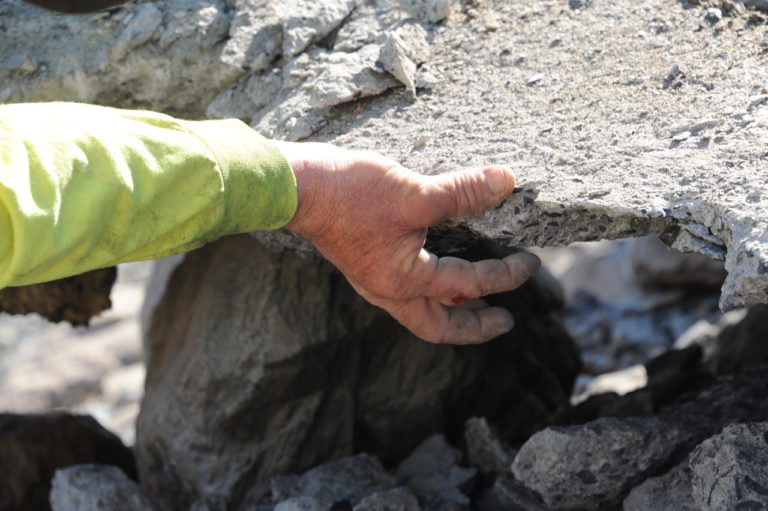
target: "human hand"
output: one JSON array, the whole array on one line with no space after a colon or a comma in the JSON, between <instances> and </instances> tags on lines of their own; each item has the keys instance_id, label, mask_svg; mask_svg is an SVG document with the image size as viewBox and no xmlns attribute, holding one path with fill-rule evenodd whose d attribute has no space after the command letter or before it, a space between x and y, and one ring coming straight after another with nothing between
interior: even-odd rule
<instances>
[{"instance_id":1,"label":"human hand","mask_svg":"<svg viewBox=\"0 0 768 511\"><path fill-rule=\"evenodd\" d=\"M513 325L512 314L504 308L488 306L480 297L509 290L519 286L538 270L540 263L537 257L528 253L517 253L504 258L470 262L452 257L437 257L423 249L428 227L449 218L475 214L500 201L514 190L515 181L509 170L501 167L489 167L433 176L424 176L406 169L393 160L375 153L345 150L329 144L275 142L292 166L298 183L299 205L296 214L286 227L306 238L343 273L356 291L368 301L386 310L416 335L430 342L458 344L482 343L510 330Z\"/></svg>"}]
</instances>

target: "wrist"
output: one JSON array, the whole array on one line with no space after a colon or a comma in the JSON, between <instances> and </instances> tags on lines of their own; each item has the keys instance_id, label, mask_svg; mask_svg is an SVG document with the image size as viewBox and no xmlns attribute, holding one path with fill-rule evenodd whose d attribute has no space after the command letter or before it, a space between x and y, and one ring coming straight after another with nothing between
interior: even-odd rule
<instances>
[{"instance_id":1,"label":"wrist","mask_svg":"<svg viewBox=\"0 0 768 511\"><path fill-rule=\"evenodd\" d=\"M312 156L316 153L334 147L327 144L274 141L275 145L289 163L294 174L297 188L298 203L296 211L291 219L284 227L289 230L311 240L315 234L322 230L322 226L330 214L331 204L320 204L320 197L323 196L327 187L330 173L327 165Z\"/></svg>"}]
</instances>

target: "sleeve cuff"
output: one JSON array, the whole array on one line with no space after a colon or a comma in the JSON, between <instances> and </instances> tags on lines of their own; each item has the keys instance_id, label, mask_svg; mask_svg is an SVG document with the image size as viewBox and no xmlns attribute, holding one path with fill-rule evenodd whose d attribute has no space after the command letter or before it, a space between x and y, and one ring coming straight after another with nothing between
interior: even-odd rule
<instances>
[{"instance_id":1,"label":"sleeve cuff","mask_svg":"<svg viewBox=\"0 0 768 511\"><path fill-rule=\"evenodd\" d=\"M218 162L223 177L225 213L219 230L221 235L278 228L288 223L296 212L298 201L296 180L289 163L278 149L268 140L239 120L182 121L183 125L202 140Z\"/></svg>"}]
</instances>

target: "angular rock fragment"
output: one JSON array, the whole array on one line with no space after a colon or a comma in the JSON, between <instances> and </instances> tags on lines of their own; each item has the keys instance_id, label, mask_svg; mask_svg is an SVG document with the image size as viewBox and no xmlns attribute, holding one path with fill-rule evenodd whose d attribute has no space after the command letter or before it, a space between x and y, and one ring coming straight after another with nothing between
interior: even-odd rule
<instances>
[{"instance_id":1,"label":"angular rock fragment","mask_svg":"<svg viewBox=\"0 0 768 511\"><path fill-rule=\"evenodd\" d=\"M406 86L406 90L415 91L416 87L416 76L418 67L428 60L430 54L429 45L426 39L426 31L417 23L408 23L384 34L378 61L382 67Z\"/></svg>"},{"instance_id":2,"label":"angular rock fragment","mask_svg":"<svg viewBox=\"0 0 768 511\"><path fill-rule=\"evenodd\" d=\"M461 452L448 444L443 435L433 435L427 439L407 458L399 466L396 473L399 482L404 484L418 497L421 504L427 509L446 510L468 510L470 501L462 490L469 489L476 474L476 469L460 467L458 463L462 456Z\"/></svg>"},{"instance_id":3,"label":"angular rock fragment","mask_svg":"<svg viewBox=\"0 0 768 511\"><path fill-rule=\"evenodd\" d=\"M310 497L293 497L279 503L275 506L274 511L328 511L328 505Z\"/></svg>"},{"instance_id":4,"label":"angular rock fragment","mask_svg":"<svg viewBox=\"0 0 768 511\"><path fill-rule=\"evenodd\" d=\"M757 305L745 310L733 311L724 316L718 324L721 329L716 336L708 341L704 340L702 347L705 353L704 364L711 373L717 375L731 373L763 365L768 361L768 345L765 341L768 336L768 305Z\"/></svg>"},{"instance_id":5,"label":"angular rock fragment","mask_svg":"<svg viewBox=\"0 0 768 511\"><path fill-rule=\"evenodd\" d=\"M230 25L229 8L224 1L179 0L126 3L105 12L73 16L64 16L27 5L20 0L7 0L0 5L0 16L4 28L0 33L0 63L24 50L24 61L35 63L34 69L27 64L25 72L15 72L11 81L1 65L4 86L0 94L0 101L9 102L69 100L129 108L145 108L188 117L202 116L208 103L242 74L242 68L222 59L221 54Z\"/></svg>"},{"instance_id":6,"label":"angular rock fragment","mask_svg":"<svg viewBox=\"0 0 768 511\"><path fill-rule=\"evenodd\" d=\"M550 427L534 435L521 447L512 466L514 477L538 493L546 504L554 509L596 509L618 503L633 486L661 468L703 434L703 429L697 418L690 417L639 417L635 418L604 418L583 425L564 427Z\"/></svg>"},{"instance_id":7,"label":"angular rock fragment","mask_svg":"<svg viewBox=\"0 0 768 511\"><path fill-rule=\"evenodd\" d=\"M763 422L768 421L768 403L764 398L768 393L768 370L763 367L758 369L746 370L740 373L722 376L696 394L683 401L679 399L661 409L663 415L692 415L700 417L702 425L708 423L709 435L730 424L736 422Z\"/></svg>"},{"instance_id":8,"label":"angular rock fragment","mask_svg":"<svg viewBox=\"0 0 768 511\"><path fill-rule=\"evenodd\" d=\"M704 511L762 509L768 508L768 422L756 423L734 424L725 427L721 433L704 441L691 453L690 464L692 475L692 496L696 509Z\"/></svg>"},{"instance_id":9,"label":"angular rock fragment","mask_svg":"<svg viewBox=\"0 0 768 511\"><path fill-rule=\"evenodd\" d=\"M431 23L438 23L444 20L450 16L452 9L454 0L396 0L397 4L415 17Z\"/></svg>"},{"instance_id":10,"label":"angular rock fragment","mask_svg":"<svg viewBox=\"0 0 768 511\"><path fill-rule=\"evenodd\" d=\"M275 8L282 19L284 26L283 48L282 53L285 58L290 58L304 51L309 45L318 41L325 37L340 26L343 20L347 18L357 3L357 0L326 0L322 2L315 0L288 0L281 2L275 3Z\"/></svg>"},{"instance_id":11,"label":"angular rock fragment","mask_svg":"<svg viewBox=\"0 0 768 511\"><path fill-rule=\"evenodd\" d=\"M51 482L57 469L84 463L96 463L116 466L131 477L137 477L132 451L125 447L117 437L103 428L92 417L57 413L31 415L0 414L0 465L5 473L0 480L0 509L39 511L49 511L49 495Z\"/></svg>"},{"instance_id":12,"label":"angular rock fragment","mask_svg":"<svg viewBox=\"0 0 768 511\"><path fill-rule=\"evenodd\" d=\"M681 511L698 511L702 508L697 507L693 501L691 494L691 471L689 467L689 458L685 460L664 474L656 477L649 478L637 487L633 488L623 502L623 511L666 511L670 510Z\"/></svg>"},{"instance_id":13,"label":"angular rock fragment","mask_svg":"<svg viewBox=\"0 0 768 511\"><path fill-rule=\"evenodd\" d=\"M389 490L376 492L363 499L355 506L353 511L419 511L421 508L417 499L407 489L400 487Z\"/></svg>"},{"instance_id":14,"label":"angular rock fragment","mask_svg":"<svg viewBox=\"0 0 768 511\"><path fill-rule=\"evenodd\" d=\"M504 446L498 436L491 428L486 419L481 417L472 417L465 422L464 436L469 464L482 472L494 472L501 473L507 471L514 458Z\"/></svg>"},{"instance_id":15,"label":"angular rock fragment","mask_svg":"<svg viewBox=\"0 0 768 511\"><path fill-rule=\"evenodd\" d=\"M495 482L491 491L492 505L499 511L548 511L551 509L546 507L539 496L513 477L509 471L499 475Z\"/></svg>"},{"instance_id":16,"label":"angular rock fragment","mask_svg":"<svg viewBox=\"0 0 768 511\"><path fill-rule=\"evenodd\" d=\"M117 467L102 465L77 465L67 468L57 470L52 482L50 497L52 511L151 511L153 507L135 482L131 480Z\"/></svg>"},{"instance_id":17,"label":"angular rock fragment","mask_svg":"<svg viewBox=\"0 0 768 511\"><path fill-rule=\"evenodd\" d=\"M366 454L358 455L318 466L299 476L294 475L274 477L271 482L272 499L278 502L292 498L303 497L312 499L327 508L336 502L348 501L354 505L364 498L377 492L390 489L395 486L395 479L385 471L378 460Z\"/></svg>"},{"instance_id":18,"label":"angular rock fragment","mask_svg":"<svg viewBox=\"0 0 768 511\"><path fill-rule=\"evenodd\" d=\"M229 38L222 50L221 55L222 61L234 67L252 71L260 71L268 68L276 58L280 56L283 42L283 21L276 11L273 2L261 0L236 0L234 7L235 14L229 28Z\"/></svg>"},{"instance_id":19,"label":"angular rock fragment","mask_svg":"<svg viewBox=\"0 0 768 511\"><path fill-rule=\"evenodd\" d=\"M282 72L283 80L281 89L277 94L280 100L273 102L255 115L252 124L256 130L269 137L291 140L298 140L308 137L323 125L330 107L384 92L396 84L392 77L375 69L379 53L379 45L369 44L352 53L340 52L329 52L323 49L315 49L294 59L285 66Z\"/></svg>"},{"instance_id":20,"label":"angular rock fragment","mask_svg":"<svg viewBox=\"0 0 768 511\"><path fill-rule=\"evenodd\" d=\"M357 6L346 22L340 28L336 36L333 48L336 51L344 51L348 52L355 51L367 44L375 43L389 28L396 26L396 24L409 18L408 13L397 7L380 3L375 4L363 3Z\"/></svg>"}]
</instances>

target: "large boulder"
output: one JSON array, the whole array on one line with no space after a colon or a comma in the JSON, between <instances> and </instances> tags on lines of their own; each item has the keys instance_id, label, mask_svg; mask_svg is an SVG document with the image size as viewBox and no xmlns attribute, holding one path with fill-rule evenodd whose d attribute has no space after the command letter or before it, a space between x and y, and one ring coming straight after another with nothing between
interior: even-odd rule
<instances>
[{"instance_id":1,"label":"large boulder","mask_svg":"<svg viewBox=\"0 0 768 511\"><path fill-rule=\"evenodd\" d=\"M328 263L294 254L274 254L249 236L228 237L188 255L174 273L150 323L146 391L137 429L137 456L143 485L164 509L184 509L195 501L240 510L263 496L273 475L300 472L318 464L364 450L388 464L398 461L432 433L440 431L460 440L466 418L482 415L495 423L506 440L520 441L547 423L566 405L579 362L572 343L553 316L556 303L537 280L494 300L516 313L518 321L514 331L484 345L461 347L429 344L415 338L382 311L364 302Z\"/></svg>"}]
</instances>

